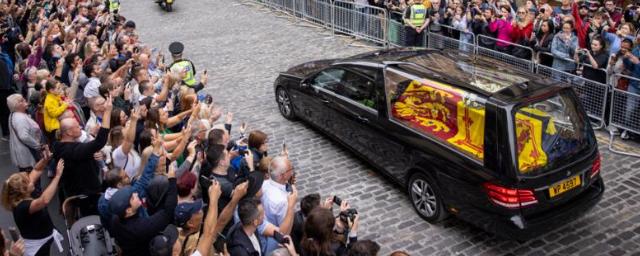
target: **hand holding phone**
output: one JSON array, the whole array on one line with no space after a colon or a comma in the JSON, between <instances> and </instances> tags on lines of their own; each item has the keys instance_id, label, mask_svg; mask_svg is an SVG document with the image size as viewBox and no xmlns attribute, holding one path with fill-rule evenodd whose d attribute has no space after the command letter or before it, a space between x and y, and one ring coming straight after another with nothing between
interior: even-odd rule
<instances>
[{"instance_id":1,"label":"hand holding phone","mask_svg":"<svg viewBox=\"0 0 640 256\"><path fill-rule=\"evenodd\" d=\"M9 230L9 232L13 242L16 242L20 239L20 235L16 228L17 227L10 227Z\"/></svg>"}]
</instances>

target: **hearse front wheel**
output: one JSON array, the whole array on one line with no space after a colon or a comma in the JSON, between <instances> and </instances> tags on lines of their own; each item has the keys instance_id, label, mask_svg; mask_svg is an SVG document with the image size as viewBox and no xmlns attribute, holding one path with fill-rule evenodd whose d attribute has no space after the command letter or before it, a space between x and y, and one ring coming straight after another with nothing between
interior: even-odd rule
<instances>
[{"instance_id":1,"label":"hearse front wheel","mask_svg":"<svg viewBox=\"0 0 640 256\"><path fill-rule=\"evenodd\" d=\"M295 120L296 118L291 100L291 99L287 90L281 87L278 87L276 91L276 99L278 106L281 115L287 119L291 120Z\"/></svg>"},{"instance_id":2,"label":"hearse front wheel","mask_svg":"<svg viewBox=\"0 0 640 256\"><path fill-rule=\"evenodd\" d=\"M412 205L421 217L431 223L438 222L448 217L448 213L444 207L440 192L434 180L430 177L422 173L415 173L410 179L408 188Z\"/></svg>"}]
</instances>

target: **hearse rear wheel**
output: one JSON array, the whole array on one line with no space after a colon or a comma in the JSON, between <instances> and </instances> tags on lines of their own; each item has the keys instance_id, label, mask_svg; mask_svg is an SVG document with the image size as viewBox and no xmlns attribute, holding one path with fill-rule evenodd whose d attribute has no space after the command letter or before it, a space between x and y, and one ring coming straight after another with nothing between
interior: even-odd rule
<instances>
[{"instance_id":1,"label":"hearse rear wheel","mask_svg":"<svg viewBox=\"0 0 640 256\"><path fill-rule=\"evenodd\" d=\"M421 217L431 223L435 223L443 220L447 218L449 214L444 207L439 188L437 186L434 180L428 175L421 173L414 173L409 182L408 190L413 207Z\"/></svg>"}]
</instances>

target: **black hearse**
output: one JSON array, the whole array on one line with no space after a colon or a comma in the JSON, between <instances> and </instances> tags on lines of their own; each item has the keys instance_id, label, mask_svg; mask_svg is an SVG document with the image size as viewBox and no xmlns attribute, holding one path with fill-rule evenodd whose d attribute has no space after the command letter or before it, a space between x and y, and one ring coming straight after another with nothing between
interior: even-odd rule
<instances>
[{"instance_id":1,"label":"black hearse","mask_svg":"<svg viewBox=\"0 0 640 256\"><path fill-rule=\"evenodd\" d=\"M604 191L604 184L600 176L600 158L593 130L575 92L568 86L514 70L493 60L468 56L460 53L431 50L395 49L372 52L348 58L316 61L298 65L279 75L274 84L276 100L281 113L287 119L302 119L341 143L405 188L417 213L428 222L438 222L451 214L502 237L521 240L529 239L575 219L598 202Z\"/></svg>"}]
</instances>

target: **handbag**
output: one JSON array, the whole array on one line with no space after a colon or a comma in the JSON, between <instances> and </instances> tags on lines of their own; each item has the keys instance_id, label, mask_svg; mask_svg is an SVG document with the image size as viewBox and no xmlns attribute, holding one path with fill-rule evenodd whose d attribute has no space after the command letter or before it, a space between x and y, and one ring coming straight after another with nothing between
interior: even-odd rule
<instances>
[{"instance_id":1,"label":"handbag","mask_svg":"<svg viewBox=\"0 0 640 256\"><path fill-rule=\"evenodd\" d=\"M19 142L25 146L29 151L33 157L36 163L37 162L41 159L41 153L37 150L32 148L23 142L18 134L15 129L13 125L13 117L12 119L13 113L11 113L11 115L9 119L10 120L9 124L12 130Z\"/></svg>"}]
</instances>

